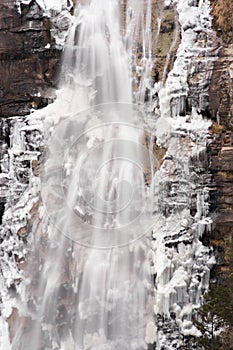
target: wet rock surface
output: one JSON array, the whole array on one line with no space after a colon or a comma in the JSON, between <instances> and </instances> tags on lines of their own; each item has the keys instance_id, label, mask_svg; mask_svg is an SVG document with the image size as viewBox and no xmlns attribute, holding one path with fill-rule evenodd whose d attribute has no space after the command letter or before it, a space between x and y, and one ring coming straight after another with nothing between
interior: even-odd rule
<instances>
[{"instance_id":1,"label":"wet rock surface","mask_svg":"<svg viewBox=\"0 0 233 350\"><path fill-rule=\"evenodd\" d=\"M175 5L165 6L165 5L163 0L157 1L152 1L152 27L154 38L152 45L153 62L153 66L152 77L155 82L161 81L165 82L167 75L171 70L173 66L174 62L176 58L176 52L180 43L181 37L181 30L177 12Z\"/></svg>"}]
</instances>

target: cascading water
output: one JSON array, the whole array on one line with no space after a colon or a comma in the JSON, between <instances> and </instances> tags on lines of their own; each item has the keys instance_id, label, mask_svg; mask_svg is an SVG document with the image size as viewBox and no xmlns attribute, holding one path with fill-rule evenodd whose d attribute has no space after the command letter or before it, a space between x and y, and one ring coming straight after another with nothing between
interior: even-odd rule
<instances>
[{"instance_id":1,"label":"cascading water","mask_svg":"<svg viewBox=\"0 0 233 350\"><path fill-rule=\"evenodd\" d=\"M75 11L64 54L60 87L55 102L25 118L15 118L10 121L11 133L11 146L0 167L6 172L2 180L10 179L11 191L7 199L0 247L2 273L0 277L1 290L0 345L4 342L3 350L48 350L160 349L170 350L183 348L186 340L199 335L192 322L192 315L200 305L203 293L208 289L210 267L213 263L209 248L202 244L201 236L210 225L208 195L209 175L205 151L209 123L200 114L207 91L207 85L215 57L216 43L211 39L209 0L193 1L188 0L142 1L93 0L80 2ZM38 159L46 147L40 177L38 173ZM203 80L203 63L208 69L208 77ZM50 0L44 0L46 12L52 7ZM4 334L9 322L9 340ZM153 158L156 151L159 155L160 163ZM141 125L149 125L150 129L145 132ZM146 119L142 109L146 110Z\"/></svg>"},{"instance_id":2,"label":"cascading water","mask_svg":"<svg viewBox=\"0 0 233 350\"><path fill-rule=\"evenodd\" d=\"M150 3L138 6L135 1L129 1L126 35L124 39L120 26L119 3L114 0L93 0L83 2L77 6L74 16L74 22L68 38L61 75L61 88L65 94L73 96L66 115L62 115L60 120L48 142L41 176L42 184L41 193L46 212L35 234L36 248L33 256L30 260L37 272L28 270L33 282L25 289L36 298L35 304L25 306L32 320L28 325L28 319L18 328L12 346L13 350L59 349L63 350L146 349L149 343L153 343L153 288L149 256L150 244L149 240L152 208L152 192L149 186L152 176L148 175L155 159L145 144L145 134L140 125L144 115L132 105L131 68L132 44L128 40L135 34L139 41L142 34L143 54L139 88L140 100L145 92L145 81L150 76L151 50L149 37ZM140 32L133 33L139 22ZM146 20L146 31L143 26L144 16Z\"/></svg>"}]
</instances>

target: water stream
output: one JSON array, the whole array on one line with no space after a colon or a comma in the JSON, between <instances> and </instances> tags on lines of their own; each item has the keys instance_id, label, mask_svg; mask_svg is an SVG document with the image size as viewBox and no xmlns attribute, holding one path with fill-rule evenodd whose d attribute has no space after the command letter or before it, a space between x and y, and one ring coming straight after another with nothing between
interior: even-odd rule
<instances>
[{"instance_id":1,"label":"water stream","mask_svg":"<svg viewBox=\"0 0 233 350\"><path fill-rule=\"evenodd\" d=\"M153 322L153 288L151 268L149 261L153 189L152 173L155 161L142 127L143 111L136 108L131 102L143 102L151 69L151 2L129 1L127 5L126 25L120 15L118 2L114 0L81 1L74 11L74 22L69 34L64 55L60 83L60 88L72 97L67 114L62 116L48 140L41 172L41 195L46 210L41 222L35 233L35 249L28 272L33 281L26 288L36 300L28 309L33 321L27 324L27 320L19 327L12 345L13 350L31 350L72 349L79 350L130 349L139 350L146 349L153 340L151 333ZM132 66L138 70L136 88L132 89ZM135 44L136 40L141 43L142 55L139 65Z\"/></svg>"}]
</instances>

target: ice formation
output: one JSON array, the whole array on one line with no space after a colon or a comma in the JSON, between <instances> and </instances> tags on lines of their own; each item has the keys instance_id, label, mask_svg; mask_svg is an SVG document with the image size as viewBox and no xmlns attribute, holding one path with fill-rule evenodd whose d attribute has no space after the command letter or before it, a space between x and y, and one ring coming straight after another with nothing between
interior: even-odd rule
<instances>
[{"instance_id":1,"label":"ice formation","mask_svg":"<svg viewBox=\"0 0 233 350\"><path fill-rule=\"evenodd\" d=\"M2 349L16 350L30 348L55 349L65 350L72 349L78 344L78 349L144 349L150 344L156 349L177 350L184 342L185 336L199 336L192 322L192 315L195 309L200 306L204 292L208 289L210 269L214 262L210 248L203 245L200 238L211 225L208 200L210 177L206 170L206 150L209 122L202 117L201 111L205 109L206 93L204 89L198 100L191 103L193 107L191 111L186 111L186 102L190 97L190 75L197 72L200 65L205 65L207 74L197 76L204 81L209 81L214 60L211 52L213 45L209 0L194 1L188 0L164 1L167 7L175 5L181 27L181 39L173 69L168 73L164 67L164 82L158 82L152 88L149 81L152 65L150 29L151 13L149 0L146 7L141 9L137 1L129 0L124 41L121 37L119 23L113 13L116 2L108 0L102 3L91 0L92 13L88 4L77 7L68 39L63 72L63 80L54 103L28 117L12 120L11 147L5 157L6 175L12 185L8 197L2 228L3 239L0 246L3 255L1 264L2 306L0 336ZM58 234L46 215L46 206L41 205L40 184L37 167L39 157L53 131L58 130L47 149L51 153L61 149L65 142L70 142L65 164L59 164L60 158L47 158L47 168L66 172L65 180L75 184L79 179L71 176L77 153L71 129L82 128L86 139L81 139L80 153L99 145L104 139L110 142L115 138L114 129L103 127L103 108L94 109L95 118L83 110L98 103L115 102L132 103L129 68L129 57L134 59L132 64L142 73L138 90L134 91L134 102L143 103L146 89L151 88L150 100L140 118L143 126L147 125L151 139L157 138L157 144L167 149L161 166L157 164L153 170L150 182L152 191L152 225L145 221L152 233L119 250L88 251L82 244L110 244L109 237L102 236L93 243L92 236L77 238L82 240L80 246ZM114 186L120 176L122 182L134 183L133 168L117 162L113 167L110 182L110 190L105 198L109 203L115 195ZM135 126L133 117L129 127L121 126L117 136L129 150L133 143L140 144L142 135L131 128ZM67 1L37 0L38 5L49 15L54 11L69 18ZM7 320L16 310L21 318L21 327L17 327L12 345L6 336ZM75 207L79 222L90 219L87 207L73 195L72 189L68 193ZM142 62L138 62L129 43L134 35L139 36L144 48ZM98 152L87 165L91 173L97 165L95 159L105 164L109 152L118 157L110 147L101 159ZM103 218L108 226L118 227L118 221L125 220L125 216L117 215L114 219L110 214ZM22 333L28 317L34 319L31 335ZM42 199L48 204L52 200L42 185ZM37 261L29 260L29 250L34 249ZM56 187L57 203L60 211L60 188ZM90 31L95 34L89 44L84 46ZM37 277L32 272L34 267L42 277L38 286ZM123 124L125 119L116 119L115 114L110 121ZM31 264L25 277L25 258ZM57 175L51 175L52 182L48 186L56 185ZM56 34L57 44L63 44L64 38ZM100 181L100 197L104 195L104 183ZM49 207L49 216L57 222L59 218L51 212ZM142 178L138 177L138 190L142 187ZM145 192L138 203L142 206L143 198L149 194ZM107 80L102 79L105 70L109 73ZM61 222L57 228L63 230L66 223ZM81 39L78 34L79 26L83 29ZM51 256L50 260L43 255L43 250ZM106 14L98 22L98 13ZM123 105L118 109L131 113ZM79 112L80 121L72 117ZM103 225L99 218L94 226ZM105 203L98 209L106 211ZM126 169L124 174L119 174L119 169ZM87 190L84 194L85 200L90 194ZM140 163L137 157L133 156L133 161ZM18 1L19 5L30 1ZM40 322L36 320L39 311ZM64 27L60 22L57 28ZM136 27L142 28L136 33ZM120 311L114 313L114 307Z\"/></svg>"},{"instance_id":2,"label":"ice formation","mask_svg":"<svg viewBox=\"0 0 233 350\"><path fill-rule=\"evenodd\" d=\"M63 48L67 35L68 30L71 25L72 21L72 17L70 11L73 6L73 2L70 0L36 0L35 2L44 13L44 16L50 18L52 26L51 30L51 34L52 38L54 38L56 46L61 49ZM32 2L32 0L16 0L16 5L19 13L21 13L21 5L30 5ZM47 44L48 46L51 44Z\"/></svg>"}]
</instances>

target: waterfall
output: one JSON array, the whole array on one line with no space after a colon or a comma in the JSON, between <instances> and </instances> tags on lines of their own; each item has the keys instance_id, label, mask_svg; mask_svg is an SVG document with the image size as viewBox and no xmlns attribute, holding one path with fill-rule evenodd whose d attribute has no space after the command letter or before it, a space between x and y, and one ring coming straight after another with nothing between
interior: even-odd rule
<instances>
[{"instance_id":1,"label":"waterfall","mask_svg":"<svg viewBox=\"0 0 233 350\"><path fill-rule=\"evenodd\" d=\"M152 217L153 183L151 173L156 161L145 141L145 132L142 126L144 112L133 105L132 78L132 40L135 34L138 41L142 40L143 53L137 101L145 96L146 82L150 77L151 51L149 36L151 3L138 5L135 1L129 1L125 30L120 26L124 19L120 17L119 4L116 0L92 0L79 3L75 10L73 24L70 30L63 59L60 83L63 99L69 95L70 102L65 113L57 112L61 117L48 139L41 172L41 195L45 210L39 225L34 233L35 249L29 258L28 273L32 282L25 286L27 293L34 296L33 305L25 305L32 321L25 320L17 330L12 346L12 350L67 349L83 350L112 349L146 349L149 343L153 343L153 289L151 263L149 258ZM134 32L138 25L140 32Z\"/></svg>"},{"instance_id":2,"label":"waterfall","mask_svg":"<svg viewBox=\"0 0 233 350\"><path fill-rule=\"evenodd\" d=\"M7 327L0 317L0 338L9 350L103 350L182 349L186 340L199 335L192 321L192 315L201 303L203 295L208 288L210 268L214 262L210 248L201 243L201 237L211 226L209 207L209 189L210 177L206 152L209 122L202 117L203 102L215 57L211 57L214 45L211 34L209 1L169 0L156 2L151 0L82 0L76 5L64 52L57 99L43 110L36 111L26 118L12 118L9 123L11 128L11 146L2 165L10 171L1 178L8 196L0 246L2 275L0 275L1 295L4 304L1 308L2 316L9 324L10 339L1 335ZM44 11L50 12L50 0L43 0ZM167 50L162 67L160 59L164 53L163 38ZM205 48L200 33L209 35ZM157 78L153 76L156 64L161 69ZM209 72L203 81L203 63ZM200 96L195 90L201 79ZM175 28L171 37L169 32L174 24ZM61 38L55 34L57 44ZM8 179L11 186L5 186Z\"/></svg>"}]
</instances>

